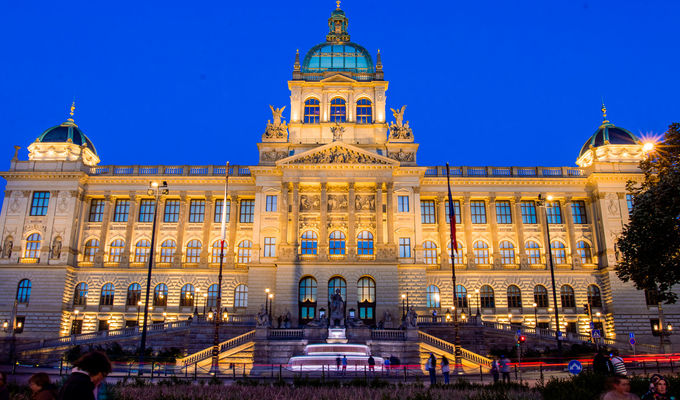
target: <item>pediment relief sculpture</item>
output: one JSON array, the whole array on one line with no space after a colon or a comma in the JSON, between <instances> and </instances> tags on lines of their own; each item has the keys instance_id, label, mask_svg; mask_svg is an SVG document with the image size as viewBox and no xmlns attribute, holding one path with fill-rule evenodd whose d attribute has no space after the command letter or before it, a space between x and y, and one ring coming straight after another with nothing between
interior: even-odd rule
<instances>
[{"instance_id":1,"label":"pediment relief sculpture","mask_svg":"<svg viewBox=\"0 0 680 400\"><path fill-rule=\"evenodd\" d=\"M336 163L357 164L377 164L388 165L388 162L382 159L343 147L338 146L325 149L291 161L292 164L332 164Z\"/></svg>"}]
</instances>

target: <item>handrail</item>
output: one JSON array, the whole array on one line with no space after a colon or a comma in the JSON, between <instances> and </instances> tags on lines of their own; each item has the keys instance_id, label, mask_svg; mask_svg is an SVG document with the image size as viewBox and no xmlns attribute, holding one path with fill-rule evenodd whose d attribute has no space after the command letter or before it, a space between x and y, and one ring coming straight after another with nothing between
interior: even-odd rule
<instances>
[{"instance_id":1,"label":"handrail","mask_svg":"<svg viewBox=\"0 0 680 400\"><path fill-rule=\"evenodd\" d=\"M37 343L30 343L23 346L17 346L17 350L21 351L39 349L51 347L56 347L66 345L75 345L100 341L105 341L114 338L122 338L135 336L141 334L139 327L129 327L113 330L109 330L64 336L56 338L42 340ZM152 324L147 326L149 333L180 329L190 326L191 321L187 320L157 324Z\"/></svg>"},{"instance_id":2,"label":"handrail","mask_svg":"<svg viewBox=\"0 0 680 400\"><path fill-rule=\"evenodd\" d=\"M371 332L371 339L379 339L386 340L384 339L395 340L406 340L406 332L402 330L396 329L372 329Z\"/></svg>"},{"instance_id":3,"label":"handrail","mask_svg":"<svg viewBox=\"0 0 680 400\"><path fill-rule=\"evenodd\" d=\"M267 335L268 339L300 339L304 338L304 329L290 328L286 328L282 329L267 329Z\"/></svg>"},{"instance_id":4,"label":"handrail","mask_svg":"<svg viewBox=\"0 0 680 400\"><path fill-rule=\"evenodd\" d=\"M252 330L250 331L220 343L219 345L219 353L220 353L241 345L250 341L254 338L256 330ZM213 346L210 347L180 359L176 360L176 365L180 365L185 367L188 365L197 363L206 359L212 357Z\"/></svg>"},{"instance_id":5,"label":"handrail","mask_svg":"<svg viewBox=\"0 0 680 400\"><path fill-rule=\"evenodd\" d=\"M419 338L422 341L437 348L455 356L455 345L447 341L428 334L419 330L418 332ZM482 365L487 367L491 367L492 360L478 354L465 349L460 346L462 358L471 362Z\"/></svg>"}]
</instances>

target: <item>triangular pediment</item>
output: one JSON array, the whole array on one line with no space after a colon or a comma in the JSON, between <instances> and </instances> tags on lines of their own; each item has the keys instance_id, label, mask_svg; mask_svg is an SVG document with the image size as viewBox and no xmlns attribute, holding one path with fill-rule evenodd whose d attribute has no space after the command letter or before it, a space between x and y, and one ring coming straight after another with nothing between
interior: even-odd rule
<instances>
[{"instance_id":1,"label":"triangular pediment","mask_svg":"<svg viewBox=\"0 0 680 400\"><path fill-rule=\"evenodd\" d=\"M398 167L400 163L394 160L362 149L342 142L333 142L328 144L285 158L276 162L276 166L300 166L307 165L311 166L320 165L362 165L390 167Z\"/></svg>"},{"instance_id":2,"label":"triangular pediment","mask_svg":"<svg viewBox=\"0 0 680 400\"><path fill-rule=\"evenodd\" d=\"M338 73L333 75L332 75L321 80L319 81L327 83L331 82L335 82L352 83L357 82L356 80L349 77L345 75Z\"/></svg>"}]
</instances>

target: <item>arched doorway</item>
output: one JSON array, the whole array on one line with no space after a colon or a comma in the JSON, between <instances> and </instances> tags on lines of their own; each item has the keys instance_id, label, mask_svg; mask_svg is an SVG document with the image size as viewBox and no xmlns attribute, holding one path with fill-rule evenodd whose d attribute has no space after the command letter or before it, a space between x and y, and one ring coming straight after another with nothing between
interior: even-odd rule
<instances>
[{"instance_id":1,"label":"arched doorway","mask_svg":"<svg viewBox=\"0 0 680 400\"><path fill-rule=\"evenodd\" d=\"M374 279L368 276L361 277L357 283L358 295L357 297L358 301L358 317L367 325L375 325L375 316L376 294L376 285Z\"/></svg>"},{"instance_id":2,"label":"arched doorway","mask_svg":"<svg viewBox=\"0 0 680 400\"><path fill-rule=\"evenodd\" d=\"M310 276L301 278L299 285L299 324L304 325L313 320L316 316L317 298L317 280Z\"/></svg>"}]
</instances>

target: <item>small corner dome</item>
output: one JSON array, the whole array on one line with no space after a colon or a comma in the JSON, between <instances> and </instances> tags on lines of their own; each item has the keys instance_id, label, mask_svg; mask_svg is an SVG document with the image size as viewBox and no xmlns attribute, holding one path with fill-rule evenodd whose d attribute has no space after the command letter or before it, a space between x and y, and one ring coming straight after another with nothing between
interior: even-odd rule
<instances>
[{"instance_id":1,"label":"small corner dome","mask_svg":"<svg viewBox=\"0 0 680 400\"><path fill-rule=\"evenodd\" d=\"M41 134L35 141L43 143L60 142L72 143L81 146L85 145L88 148L96 155L97 155L96 149L91 141L80 129L73 121L71 118L65 122L61 124L48 129Z\"/></svg>"},{"instance_id":2,"label":"small corner dome","mask_svg":"<svg viewBox=\"0 0 680 400\"><path fill-rule=\"evenodd\" d=\"M349 42L324 42L314 47L307 52L302 65L302 72L307 73L322 73L326 71L342 71L362 73L374 73L374 66L372 58L365 48L355 43Z\"/></svg>"},{"instance_id":3,"label":"small corner dome","mask_svg":"<svg viewBox=\"0 0 680 400\"><path fill-rule=\"evenodd\" d=\"M607 144L620 145L631 145L640 144L640 140L636 136L626 129L616 126L606 120L584 144L581 149L579 154L579 158L592 147L599 147Z\"/></svg>"}]
</instances>

